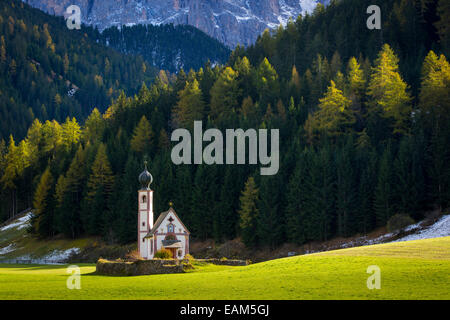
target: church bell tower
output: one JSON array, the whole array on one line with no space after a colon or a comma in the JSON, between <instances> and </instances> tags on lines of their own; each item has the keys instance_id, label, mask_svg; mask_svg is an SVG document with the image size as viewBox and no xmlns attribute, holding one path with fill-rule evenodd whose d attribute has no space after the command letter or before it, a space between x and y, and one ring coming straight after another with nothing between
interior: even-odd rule
<instances>
[{"instance_id":1,"label":"church bell tower","mask_svg":"<svg viewBox=\"0 0 450 320\"><path fill-rule=\"evenodd\" d=\"M149 259L150 251L149 244L150 246L150 241L144 237L148 234L148 233L153 227L154 218L153 215L153 192L150 188L153 178L147 169L147 162L145 162L145 168L143 172L139 175L139 180L141 187L138 193L138 248L140 256L145 259Z\"/></svg>"}]
</instances>

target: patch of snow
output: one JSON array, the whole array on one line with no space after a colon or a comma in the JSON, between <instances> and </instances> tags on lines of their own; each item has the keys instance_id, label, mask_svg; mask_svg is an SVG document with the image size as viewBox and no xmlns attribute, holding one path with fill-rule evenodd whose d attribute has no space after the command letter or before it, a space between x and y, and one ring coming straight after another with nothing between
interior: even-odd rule
<instances>
[{"instance_id":1,"label":"patch of snow","mask_svg":"<svg viewBox=\"0 0 450 320\"><path fill-rule=\"evenodd\" d=\"M403 229L403 231L407 231L406 232L414 230L419 228L422 223L422 222L422 221L415 224L410 225Z\"/></svg>"},{"instance_id":2,"label":"patch of snow","mask_svg":"<svg viewBox=\"0 0 450 320\"><path fill-rule=\"evenodd\" d=\"M311 14L314 10L317 5L317 1L315 0L300 0L300 4L302 9L302 13L306 13Z\"/></svg>"},{"instance_id":3,"label":"patch of snow","mask_svg":"<svg viewBox=\"0 0 450 320\"><path fill-rule=\"evenodd\" d=\"M69 248L71 249L63 250L55 250L40 259L41 260L49 262L65 262L71 255L76 254L80 252L80 248Z\"/></svg>"},{"instance_id":4,"label":"patch of snow","mask_svg":"<svg viewBox=\"0 0 450 320\"><path fill-rule=\"evenodd\" d=\"M58 264L65 264L70 257L72 255L80 252L80 248L72 248L65 250L54 250L50 253L42 257L37 258L29 254L24 255L19 257L7 260L1 260L2 263L21 264L40 264L44 265L51 264L49 265ZM7 248L2 248L5 249Z\"/></svg>"},{"instance_id":5,"label":"patch of snow","mask_svg":"<svg viewBox=\"0 0 450 320\"><path fill-rule=\"evenodd\" d=\"M13 244L9 244L9 245L3 248L0 248L0 255L2 255L6 254L15 250L15 245Z\"/></svg>"},{"instance_id":6,"label":"patch of snow","mask_svg":"<svg viewBox=\"0 0 450 320\"><path fill-rule=\"evenodd\" d=\"M7 225L1 228L0 227L0 231L4 231L10 229L15 228L18 230L20 230L29 226L29 222L32 216L32 212L28 213L22 217Z\"/></svg>"},{"instance_id":7,"label":"patch of snow","mask_svg":"<svg viewBox=\"0 0 450 320\"><path fill-rule=\"evenodd\" d=\"M450 236L450 215L447 215L440 218L437 222L430 226L419 231L418 232L393 241L393 242L406 241L425 239L435 238L440 237ZM409 226L410 227L419 226L413 225Z\"/></svg>"},{"instance_id":8,"label":"patch of snow","mask_svg":"<svg viewBox=\"0 0 450 320\"><path fill-rule=\"evenodd\" d=\"M408 226L401 231L406 232L413 232L413 233L402 238L391 241L391 238L395 237L397 233L389 233L385 234L373 239L369 239L365 236L357 238L353 240L340 245L339 248L348 248L358 246L362 246L371 245L389 242L395 242L415 240L434 238L441 237L450 236L450 215L447 215L440 218L437 222L430 226L422 229L421 226L423 221L413 224Z\"/></svg>"}]
</instances>

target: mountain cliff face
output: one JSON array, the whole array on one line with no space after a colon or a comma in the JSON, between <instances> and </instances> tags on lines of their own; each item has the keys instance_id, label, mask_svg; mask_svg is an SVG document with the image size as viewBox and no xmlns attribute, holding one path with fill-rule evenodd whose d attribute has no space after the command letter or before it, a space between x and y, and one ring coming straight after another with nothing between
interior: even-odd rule
<instances>
[{"instance_id":1,"label":"mountain cliff face","mask_svg":"<svg viewBox=\"0 0 450 320\"><path fill-rule=\"evenodd\" d=\"M72 4L78 5L81 9L83 22L96 26L101 30L112 26L140 24L152 24L156 25L172 23L176 24L189 24L203 31L229 46L233 47L238 44L247 45L252 44L261 33L267 28L272 29L287 22L290 16L295 18L300 14L313 11L318 2L327 4L330 0L22 0L33 6L52 14L59 15L64 15L65 9Z\"/></svg>"}]
</instances>

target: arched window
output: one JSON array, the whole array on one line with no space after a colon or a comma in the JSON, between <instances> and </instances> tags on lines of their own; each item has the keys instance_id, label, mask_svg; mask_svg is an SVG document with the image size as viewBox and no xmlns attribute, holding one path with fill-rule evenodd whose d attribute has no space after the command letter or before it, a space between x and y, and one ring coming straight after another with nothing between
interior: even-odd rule
<instances>
[{"instance_id":1,"label":"arched window","mask_svg":"<svg viewBox=\"0 0 450 320\"><path fill-rule=\"evenodd\" d=\"M174 226L171 224L169 224L168 227L168 233L173 233L174 231Z\"/></svg>"},{"instance_id":2,"label":"arched window","mask_svg":"<svg viewBox=\"0 0 450 320\"><path fill-rule=\"evenodd\" d=\"M146 195L143 195L142 199L142 203L146 203L147 202L147 198Z\"/></svg>"}]
</instances>

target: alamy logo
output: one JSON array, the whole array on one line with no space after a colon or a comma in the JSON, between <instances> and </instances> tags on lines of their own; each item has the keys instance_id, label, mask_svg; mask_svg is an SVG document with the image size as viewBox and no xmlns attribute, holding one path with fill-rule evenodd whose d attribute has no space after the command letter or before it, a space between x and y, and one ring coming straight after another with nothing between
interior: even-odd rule
<instances>
[{"instance_id":1,"label":"alamy logo","mask_svg":"<svg viewBox=\"0 0 450 320\"><path fill-rule=\"evenodd\" d=\"M81 272L79 267L75 265L72 265L67 268L66 272L70 275L67 280L66 284L68 289L73 290L73 289L77 289L77 290L81 289Z\"/></svg>"},{"instance_id":2,"label":"alamy logo","mask_svg":"<svg viewBox=\"0 0 450 320\"><path fill-rule=\"evenodd\" d=\"M372 15L368 17L367 22L367 28L371 30L376 29L380 30L381 28L381 10L379 6L375 5L370 5L367 9L367 14L371 14Z\"/></svg>"},{"instance_id":3,"label":"alamy logo","mask_svg":"<svg viewBox=\"0 0 450 320\"><path fill-rule=\"evenodd\" d=\"M258 132L254 129L249 129L245 131L242 129L226 129L225 164L235 164L236 157L236 164L246 164L246 141L248 141L248 164L257 164L259 159L260 164L267 167L260 168L260 175L274 175L278 173L279 167L279 129L270 129L271 142L270 140L270 156L268 153L268 129L259 129ZM194 155L194 164L200 164L204 163L209 165L216 164L224 165L223 144L224 144L222 132L214 128L206 130L203 134L202 121L194 121L194 139L193 143ZM171 156L172 162L177 165L184 164L192 164L192 148L191 133L186 129L177 129L172 132L171 141L176 142L180 142L172 148ZM203 150L203 142L211 142L206 146Z\"/></svg>"},{"instance_id":4,"label":"alamy logo","mask_svg":"<svg viewBox=\"0 0 450 320\"><path fill-rule=\"evenodd\" d=\"M367 268L367 273L372 275L368 277L367 282L367 288L370 290L377 289L381 289L381 271L378 265L372 265Z\"/></svg>"},{"instance_id":5,"label":"alamy logo","mask_svg":"<svg viewBox=\"0 0 450 320\"><path fill-rule=\"evenodd\" d=\"M66 24L69 30L77 29L81 29L81 10L79 6L75 5L70 5L66 10L67 19Z\"/></svg>"}]
</instances>

